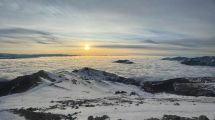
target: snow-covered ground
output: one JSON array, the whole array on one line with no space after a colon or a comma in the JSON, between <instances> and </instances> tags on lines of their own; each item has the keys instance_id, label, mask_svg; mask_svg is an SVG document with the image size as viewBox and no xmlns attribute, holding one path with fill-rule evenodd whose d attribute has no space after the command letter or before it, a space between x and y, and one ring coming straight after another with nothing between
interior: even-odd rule
<instances>
[{"instance_id":1,"label":"snow-covered ground","mask_svg":"<svg viewBox=\"0 0 215 120\"><path fill-rule=\"evenodd\" d=\"M42 78L42 83L35 87L25 92L21 93L14 94L6 96L0 97L0 120L20 120L25 118L21 117L6 111L10 109L30 108L30 107L39 109L35 112L49 112L59 114L71 114L77 112L76 116L78 120L86 120L90 115L97 116L107 115L113 120L121 119L126 120L142 120L146 118L155 117L159 118L166 114L176 115L188 117L192 117L196 116L205 115L211 119L215 119L215 97L201 97L181 96L170 94L163 93L157 94L152 94L145 92L139 87L132 85L128 85L121 83L114 82L109 80L111 74L106 74L102 71L98 71L82 69L74 72L70 71L59 71L53 74L49 72L49 76L53 79L55 79L58 81L52 82L47 79ZM117 91L125 91L125 93L120 94L116 94ZM117 77L113 75L112 78ZM131 93L136 93L132 95ZM74 104L78 102L79 104Z\"/></svg>"}]
</instances>

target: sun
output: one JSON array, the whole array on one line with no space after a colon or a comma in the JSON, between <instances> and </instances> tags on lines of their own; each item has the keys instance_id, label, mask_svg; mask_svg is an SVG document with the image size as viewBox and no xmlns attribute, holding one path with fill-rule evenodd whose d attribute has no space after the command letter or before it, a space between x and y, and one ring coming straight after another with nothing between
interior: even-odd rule
<instances>
[{"instance_id":1,"label":"sun","mask_svg":"<svg viewBox=\"0 0 215 120\"><path fill-rule=\"evenodd\" d=\"M88 50L89 52L90 48L89 44L85 44L84 48L87 52Z\"/></svg>"}]
</instances>

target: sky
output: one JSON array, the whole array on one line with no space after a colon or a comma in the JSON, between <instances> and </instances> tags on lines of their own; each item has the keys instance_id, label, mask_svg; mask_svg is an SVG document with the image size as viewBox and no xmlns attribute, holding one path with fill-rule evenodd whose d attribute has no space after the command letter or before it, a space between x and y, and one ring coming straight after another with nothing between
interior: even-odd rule
<instances>
[{"instance_id":1,"label":"sky","mask_svg":"<svg viewBox=\"0 0 215 120\"><path fill-rule=\"evenodd\" d=\"M0 0L0 53L42 54L53 53L91 55L155 55L192 56L215 55L215 0ZM85 49L87 45L90 49Z\"/></svg>"}]
</instances>

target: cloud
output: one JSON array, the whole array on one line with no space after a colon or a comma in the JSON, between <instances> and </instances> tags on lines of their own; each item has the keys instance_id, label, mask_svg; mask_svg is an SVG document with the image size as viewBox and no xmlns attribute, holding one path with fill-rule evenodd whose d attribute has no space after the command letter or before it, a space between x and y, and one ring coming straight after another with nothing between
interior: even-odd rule
<instances>
[{"instance_id":1,"label":"cloud","mask_svg":"<svg viewBox=\"0 0 215 120\"><path fill-rule=\"evenodd\" d=\"M195 48L184 47L175 45L150 45L138 44L140 45L134 44L133 45L131 44L127 45L123 44L119 44L115 45L117 44L113 45L109 44L110 45L98 45L94 47L103 48L107 48L122 49L138 49L153 50L179 50L183 51L188 50L194 50Z\"/></svg>"},{"instance_id":2,"label":"cloud","mask_svg":"<svg viewBox=\"0 0 215 120\"><path fill-rule=\"evenodd\" d=\"M163 40L156 40L158 41L150 40L142 40L138 41L142 44L143 43L155 44L160 45L175 45L183 47L194 48L215 48L215 37L211 37L213 38L195 38L179 39Z\"/></svg>"},{"instance_id":3,"label":"cloud","mask_svg":"<svg viewBox=\"0 0 215 120\"><path fill-rule=\"evenodd\" d=\"M15 34L32 34L47 35L51 35L47 32L43 32L43 31L28 29L22 28L8 28L4 29L0 29L0 35Z\"/></svg>"},{"instance_id":4,"label":"cloud","mask_svg":"<svg viewBox=\"0 0 215 120\"><path fill-rule=\"evenodd\" d=\"M60 42L55 39L58 39L51 34L51 33L38 30L29 29L23 28L3 28L1 29L0 30L0 42L3 43L8 43L12 44L23 43L24 45L24 42L32 42L32 41L36 43L43 44L50 44L58 42L56 43Z\"/></svg>"},{"instance_id":5,"label":"cloud","mask_svg":"<svg viewBox=\"0 0 215 120\"><path fill-rule=\"evenodd\" d=\"M159 44L167 44L174 45L178 45L186 47L195 48L206 47L211 48L215 48L215 37L211 37L213 38L196 38L184 39L168 40L164 40L159 42Z\"/></svg>"},{"instance_id":6,"label":"cloud","mask_svg":"<svg viewBox=\"0 0 215 120\"><path fill-rule=\"evenodd\" d=\"M12 1L4 0L0 2L0 14L1 18L0 27L0 47L7 49L3 44L19 44L19 46L30 44L38 44L49 47L50 45L57 44L62 44L58 46L68 46L60 43L71 43L67 45L77 46L78 42L86 41L98 43L96 47L117 48L142 49L153 49L158 50L163 49L168 50L184 50L195 51L197 49L214 49L214 40L215 22L215 7L214 0L161 0L163 1L155 0L82 0L84 1L76 0L10 0ZM109 43L115 43L113 45Z\"/></svg>"},{"instance_id":7,"label":"cloud","mask_svg":"<svg viewBox=\"0 0 215 120\"><path fill-rule=\"evenodd\" d=\"M134 33L141 33L141 29L148 29L152 32L157 35L163 35L159 38L163 38L164 33L160 33L160 31L166 31L165 36L168 36L169 32L171 32L180 35L186 35L194 37L205 37L213 35L215 28L214 24L215 18L214 11L215 13L215 7L213 0L202 1L203 0L173 0L156 1L140 0L116 0L107 0L109 1L101 0L86 0L82 1L72 0L60 0L62 1L54 0L21 0L19 1L6 1L2 2L2 6L0 9L1 21L0 25L3 26L9 25L18 26L29 26L33 28L38 28L49 29L54 30L58 32L93 32Z\"/></svg>"},{"instance_id":8,"label":"cloud","mask_svg":"<svg viewBox=\"0 0 215 120\"><path fill-rule=\"evenodd\" d=\"M140 42L146 43L157 44L158 44L158 43L152 40L148 39L149 40L144 40Z\"/></svg>"}]
</instances>

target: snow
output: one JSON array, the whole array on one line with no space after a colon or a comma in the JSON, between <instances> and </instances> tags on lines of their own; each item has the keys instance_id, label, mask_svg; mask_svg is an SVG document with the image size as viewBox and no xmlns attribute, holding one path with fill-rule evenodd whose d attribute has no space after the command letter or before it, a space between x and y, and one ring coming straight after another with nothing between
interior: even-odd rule
<instances>
[{"instance_id":1,"label":"snow","mask_svg":"<svg viewBox=\"0 0 215 120\"><path fill-rule=\"evenodd\" d=\"M0 111L0 120L23 120L24 118L25 117L21 117L19 116L14 114L7 111Z\"/></svg>"},{"instance_id":2,"label":"snow","mask_svg":"<svg viewBox=\"0 0 215 120\"><path fill-rule=\"evenodd\" d=\"M27 92L0 97L0 115L2 120L9 120L14 118L18 120L23 118L5 111L5 110L24 107L25 108L33 107L40 108L49 108L47 107L57 104L50 101L80 100L83 99L95 99L99 100L95 102L93 100L90 104L97 105L94 107L87 107L81 106L77 109L73 109L69 106L65 106L65 109L61 109L57 108L44 111L47 112L62 114L70 114L76 112L82 112L77 114L78 120L88 119L86 118L91 115L96 116L108 115L112 120L122 119L129 120L141 120L145 118L156 117L161 117L165 114L171 114L190 117L202 115L206 115L211 119L215 119L215 98L211 97L200 97L182 96L170 94L163 93L157 94L152 94L144 92L141 88L133 85L128 85L121 83L112 82L107 80L107 77L103 74L104 72L96 70L91 70L87 72L82 69L78 72L61 71L54 74L49 72L49 77L56 80L55 82L50 82L49 80L42 78L43 82L38 86L33 88ZM116 101L121 100L128 100L133 102L132 104L126 103L122 103L116 104ZM128 93L121 95L122 94L117 95L113 94L117 91L125 91ZM135 92L139 95L129 96L130 92ZM105 102L111 103L115 105L101 105ZM144 103L136 105L135 104L141 101ZM114 75L111 77L119 77L112 74L107 75ZM173 105L178 102L181 105Z\"/></svg>"}]
</instances>

